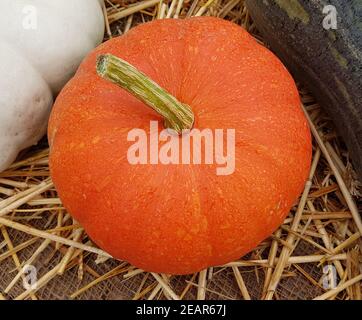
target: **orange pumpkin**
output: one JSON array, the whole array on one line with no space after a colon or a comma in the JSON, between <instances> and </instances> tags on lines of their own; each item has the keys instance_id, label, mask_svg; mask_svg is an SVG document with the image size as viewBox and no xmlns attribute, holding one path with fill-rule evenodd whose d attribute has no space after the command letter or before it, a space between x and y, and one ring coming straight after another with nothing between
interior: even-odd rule
<instances>
[{"instance_id":1,"label":"orange pumpkin","mask_svg":"<svg viewBox=\"0 0 362 320\"><path fill-rule=\"evenodd\" d=\"M51 115L48 134L51 147L50 160L51 174L59 195L68 211L82 224L94 242L116 258L128 261L143 270L173 274L188 274L211 266L220 265L239 258L254 248L280 225L302 190L309 172L311 156L311 137L294 81L282 63L268 50L259 44L244 30L235 24L217 18L203 17L180 20L161 20L140 25L123 36L108 41L92 52L81 65L76 75L59 95ZM132 142L126 140L128 132L134 128L142 128L148 132L152 120L159 120L159 130L163 130L164 118L131 94L99 76L96 70L97 57L104 54L111 54L122 58L152 79L181 102L190 106L195 117L194 128L235 129L235 172L229 175L216 175L217 164L130 164L126 157Z\"/></svg>"}]
</instances>

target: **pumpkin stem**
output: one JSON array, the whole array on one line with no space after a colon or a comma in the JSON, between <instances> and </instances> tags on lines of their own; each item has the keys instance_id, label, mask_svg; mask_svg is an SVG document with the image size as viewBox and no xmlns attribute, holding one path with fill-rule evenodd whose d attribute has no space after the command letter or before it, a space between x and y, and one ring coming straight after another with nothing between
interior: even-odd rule
<instances>
[{"instance_id":1,"label":"pumpkin stem","mask_svg":"<svg viewBox=\"0 0 362 320\"><path fill-rule=\"evenodd\" d=\"M164 117L166 127L174 130L179 134L181 134L183 130L189 130L192 128L194 121L194 115L189 105L180 102L173 96L148 77L127 62L117 57L110 54L98 56L97 63L97 73L103 78L116 84L130 93L149 106L158 113Z\"/></svg>"}]
</instances>

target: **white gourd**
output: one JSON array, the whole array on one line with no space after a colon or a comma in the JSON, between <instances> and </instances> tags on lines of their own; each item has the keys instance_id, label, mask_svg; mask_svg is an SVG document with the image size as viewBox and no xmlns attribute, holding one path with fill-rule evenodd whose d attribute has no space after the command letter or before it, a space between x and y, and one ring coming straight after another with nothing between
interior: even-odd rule
<instances>
[{"instance_id":1,"label":"white gourd","mask_svg":"<svg viewBox=\"0 0 362 320\"><path fill-rule=\"evenodd\" d=\"M21 150L37 143L46 132L47 123L54 97L72 76L82 60L94 47L101 43L104 33L104 21L102 9L103 0L0 0L0 172L4 170L14 161Z\"/></svg>"}]
</instances>

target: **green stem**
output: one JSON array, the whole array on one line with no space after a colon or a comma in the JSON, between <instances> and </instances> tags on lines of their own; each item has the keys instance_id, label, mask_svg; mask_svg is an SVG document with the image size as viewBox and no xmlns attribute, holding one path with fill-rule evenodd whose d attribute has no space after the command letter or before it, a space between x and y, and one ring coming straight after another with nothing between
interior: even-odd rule
<instances>
[{"instance_id":1,"label":"green stem","mask_svg":"<svg viewBox=\"0 0 362 320\"><path fill-rule=\"evenodd\" d=\"M165 121L165 126L174 130L179 134L184 130L189 130L192 128L194 121L194 114L189 106L178 101L178 100L152 80L133 66L121 59L110 54L99 56L97 60L97 73L103 78L116 84L126 90L130 93L149 106L158 113L164 117Z\"/></svg>"}]
</instances>

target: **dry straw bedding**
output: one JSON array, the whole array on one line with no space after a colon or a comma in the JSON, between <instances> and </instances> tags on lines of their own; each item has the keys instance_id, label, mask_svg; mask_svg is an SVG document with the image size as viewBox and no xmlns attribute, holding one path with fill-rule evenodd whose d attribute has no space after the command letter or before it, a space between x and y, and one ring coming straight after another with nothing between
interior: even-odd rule
<instances>
[{"instance_id":1,"label":"dry straw bedding","mask_svg":"<svg viewBox=\"0 0 362 320\"><path fill-rule=\"evenodd\" d=\"M112 259L103 251L95 247L81 227L71 218L62 205L49 176L47 143L45 139L37 146L23 152L16 163L0 175L0 299L204 299L361 299L362 227L361 216L362 203L354 173L344 144L336 134L332 123L310 94L301 87L300 92L305 112L310 123L314 140L312 168L304 192L291 210L283 225L251 253L237 261L187 276L171 276L144 272L126 263ZM106 20L106 39L122 34L139 23L155 19L210 15L228 19L244 27L262 42L242 0L174 0L170 1L148 0L143 2L107 0L104 9ZM22 267L27 264L35 265L38 273L38 286L36 290L24 289ZM337 286L333 289L323 289L323 266L333 266L338 274Z\"/></svg>"}]
</instances>

